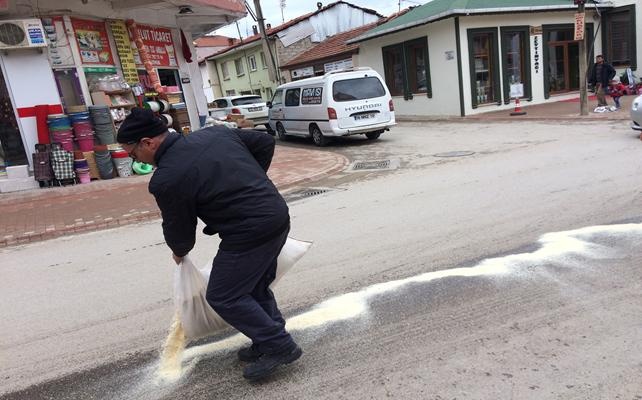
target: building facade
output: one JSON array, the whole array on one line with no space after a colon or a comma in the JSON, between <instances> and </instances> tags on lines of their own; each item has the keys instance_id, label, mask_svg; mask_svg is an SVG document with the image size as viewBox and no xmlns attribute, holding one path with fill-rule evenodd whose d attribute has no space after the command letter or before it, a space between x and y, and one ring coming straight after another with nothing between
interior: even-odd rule
<instances>
[{"instance_id":1,"label":"building facade","mask_svg":"<svg viewBox=\"0 0 642 400\"><path fill-rule=\"evenodd\" d=\"M376 11L359 7L344 1L338 1L324 6L318 3L317 10L275 27L267 26L266 32L271 50L278 70L275 79L269 79L267 57L271 56L264 52L258 32L236 44L208 58L208 63L213 63L214 67L208 67L208 71L216 71L216 77L212 81L218 78L222 95L259 94L266 100L270 99L277 85L293 80L289 70L280 67L330 37L377 21L382 17Z\"/></svg>"},{"instance_id":2,"label":"building facade","mask_svg":"<svg viewBox=\"0 0 642 400\"><path fill-rule=\"evenodd\" d=\"M350 41L360 45L360 64L371 66L383 75L393 96L396 113L401 116L426 115L462 116L485 112L512 108L511 100L517 97L531 104L576 98L579 90L579 46L575 38L574 20L577 6L567 0L535 0L527 3L517 0L484 2L482 6L468 3L468 8L460 8L456 0L434 0L387 23L381 25ZM640 29L641 6L633 0L620 0L586 7L585 33L589 46L589 66L596 54L603 54L621 74L628 68L634 71L642 60L636 49L636 36Z\"/></svg>"},{"instance_id":3,"label":"building facade","mask_svg":"<svg viewBox=\"0 0 642 400\"><path fill-rule=\"evenodd\" d=\"M189 118L188 124L193 128L198 128L207 111L201 76L196 62L191 61L192 54L197 54L191 40L246 15L244 3L238 0L185 0L180 7L166 0L122 1L99 0L91 1L59 0L55 2L39 2L35 0L9 0L0 3L0 24L5 29L11 28L15 35L3 35L0 41L0 103L3 116L0 120L0 175L6 166L31 164L31 155L38 140L35 109L39 105L48 106L49 114L69 112L70 107L94 105L97 100L93 89L103 77L117 75L132 85L150 84L148 70L156 71L164 88L178 93ZM134 42L132 32L142 40L147 54L142 57ZM118 107L124 110L136 104L132 102Z\"/></svg>"}]
</instances>

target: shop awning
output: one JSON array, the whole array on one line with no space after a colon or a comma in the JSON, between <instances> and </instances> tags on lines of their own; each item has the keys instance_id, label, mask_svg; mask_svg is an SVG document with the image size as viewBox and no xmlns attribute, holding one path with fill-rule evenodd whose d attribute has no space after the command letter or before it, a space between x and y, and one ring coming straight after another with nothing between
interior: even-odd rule
<instances>
[{"instance_id":1,"label":"shop awning","mask_svg":"<svg viewBox=\"0 0 642 400\"><path fill-rule=\"evenodd\" d=\"M247 12L243 0L182 0L178 3L174 0L111 0L111 4L114 11L125 14L139 22L155 25L167 25L171 20L172 26L177 26L192 33L193 37L198 37L235 21L246 16Z\"/></svg>"}]
</instances>

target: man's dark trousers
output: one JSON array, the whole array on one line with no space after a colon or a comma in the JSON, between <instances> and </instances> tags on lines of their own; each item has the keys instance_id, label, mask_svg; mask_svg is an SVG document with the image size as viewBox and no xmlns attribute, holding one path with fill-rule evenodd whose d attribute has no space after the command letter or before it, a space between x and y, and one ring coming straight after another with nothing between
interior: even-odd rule
<instances>
[{"instance_id":1,"label":"man's dark trousers","mask_svg":"<svg viewBox=\"0 0 642 400\"><path fill-rule=\"evenodd\" d=\"M283 233L265 243L249 250L237 251L219 250L214 259L206 296L209 304L226 322L251 339L253 343L262 354L273 354L292 350L296 345L285 329L285 323L269 285L274 281L277 265L277 258L287 238L289 226Z\"/></svg>"}]
</instances>

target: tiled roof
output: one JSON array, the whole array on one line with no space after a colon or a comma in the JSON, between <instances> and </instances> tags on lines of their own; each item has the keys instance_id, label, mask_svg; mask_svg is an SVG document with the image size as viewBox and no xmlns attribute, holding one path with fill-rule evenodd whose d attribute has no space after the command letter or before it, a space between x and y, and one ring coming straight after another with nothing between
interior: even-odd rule
<instances>
[{"instance_id":1,"label":"tiled roof","mask_svg":"<svg viewBox=\"0 0 642 400\"><path fill-rule=\"evenodd\" d=\"M288 28L302 21L331 8L339 4L346 4L352 7L363 10L364 12L383 17L374 10L361 7L355 5L342 0L339 0L314 11L300 16L285 23L269 29L266 29L267 36L271 36ZM261 36L258 34L250 36L231 46L209 57L212 57L224 54L232 50L256 41L260 40Z\"/></svg>"},{"instance_id":2,"label":"tiled roof","mask_svg":"<svg viewBox=\"0 0 642 400\"><path fill-rule=\"evenodd\" d=\"M404 14L411 9L407 8L391 15L374 23L369 24L356 28L352 30L343 32L330 37L281 66L281 68L287 68L307 63L318 60L326 59L343 54L352 54L358 52L358 44L347 44L346 42L351 39L356 37L380 24L385 23Z\"/></svg>"},{"instance_id":3,"label":"tiled roof","mask_svg":"<svg viewBox=\"0 0 642 400\"><path fill-rule=\"evenodd\" d=\"M432 22L441 19L458 15L522 12L531 11L543 11L571 9L576 9L577 7L572 0L434 0L414 8L409 12L402 16L379 26L350 41L354 43Z\"/></svg>"},{"instance_id":4,"label":"tiled roof","mask_svg":"<svg viewBox=\"0 0 642 400\"><path fill-rule=\"evenodd\" d=\"M238 40L238 39L220 35L213 35L209 36L204 36L199 38L194 41L195 47L214 47L229 46L231 39L235 44Z\"/></svg>"}]
</instances>

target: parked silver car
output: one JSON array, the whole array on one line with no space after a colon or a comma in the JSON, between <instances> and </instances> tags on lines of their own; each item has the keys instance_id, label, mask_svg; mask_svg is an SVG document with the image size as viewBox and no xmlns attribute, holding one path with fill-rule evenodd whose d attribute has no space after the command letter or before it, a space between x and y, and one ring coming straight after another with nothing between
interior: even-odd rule
<instances>
[{"instance_id":1,"label":"parked silver car","mask_svg":"<svg viewBox=\"0 0 642 400\"><path fill-rule=\"evenodd\" d=\"M207 108L210 116L216 118L224 118L229 114L240 114L247 120L252 121L255 125L265 125L269 131L268 118L268 109L264 100L259 95L243 95L239 96L232 96L217 98L211 103L214 107Z\"/></svg>"},{"instance_id":2,"label":"parked silver car","mask_svg":"<svg viewBox=\"0 0 642 400\"><path fill-rule=\"evenodd\" d=\"M631 117L632 121L631 126L634 130L642 131L642 95L635 97L632 103L631 110Z\"/></svg>"}]
</instances>

